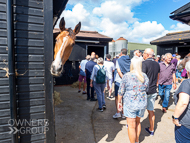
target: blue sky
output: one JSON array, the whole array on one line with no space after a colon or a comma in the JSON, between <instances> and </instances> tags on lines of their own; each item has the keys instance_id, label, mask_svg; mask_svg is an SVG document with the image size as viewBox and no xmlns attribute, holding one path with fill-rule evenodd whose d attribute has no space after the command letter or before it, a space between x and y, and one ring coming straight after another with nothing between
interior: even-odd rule
<instances>
[{"instance_id":1,"label":"blue sky","mask_svg":"<svg viewBox=\"0 0 190 143\"><path fill-rule=\"evenodd\" d=\"M115 40L122 36L123 37L129 40L129 42L148 43L153 40L160 37L165 35L170 32L173 32L186 30L190 30L189 26L176 21L171 20L169 17L171 12L188 3L188 0L69 0L65 10L60 17L65 17L66 27L70 27L74 28L75 25L81 20L82 26L81 30L97 31L107 36L114 38Z\"/></svg>"}]
</instances>

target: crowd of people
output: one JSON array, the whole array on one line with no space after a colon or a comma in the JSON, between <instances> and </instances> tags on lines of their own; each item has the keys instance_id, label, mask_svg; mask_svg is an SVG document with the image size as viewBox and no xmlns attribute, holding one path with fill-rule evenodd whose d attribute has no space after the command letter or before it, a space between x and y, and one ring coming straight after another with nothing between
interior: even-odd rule
<instances>
[{"instance_id":1,"label":"crowd of people","mask_svg":"<svg viewBox=\"0 0 190 143\"><path fill-rule=\"evenodd\" d=\"M188 142L190 139L190 108L189 104L190 96L190 79L184 80L184 78L190 77L190 61L186 63L186 67L182 70L178 70L177 67L181 61L180 56L175 54L167 53L164 55L155 57L153 49L147 48L143 53L139 50L134 51L134 56L131 60L127 54L127 49L121 49L121 53L118 55L111 62L111 55L107 54L105 61L103 58L99 57L93 51L91 55L87 55L85 60L81 61L79 68L80 68L79 81L79 88L78 92L81 92L81 82L84 81L83 91L82 93L87 95L87 100L94 101L98 101L99 106L97 110L102 112L106 109L105 96L105 89L109 90L107 98L109 99L113 98L112 93L112 83L114 83L116 113L113 116L113 118L126 118L129 138L131 143L138 143L141 130L140 120L144 115L146 109L149 115L148 115L150 126L144 129L150 136L154 136L154 123L155 121L154 106L157 95L161 96L160 97L162 102L162 109L163 113L167 112L168 105L170 97L170 92L173 86L174 91L177 87L176 85L178 82L182 82L179 88L176 92L174 96L176 107L175 111L172 117L173 119L173 123L176 125L175 130L175 134L176 142ZM87 93L85 90L87 82ZM94 95L96 92L97 100ZM157 87L158 88L158 95L157 93Z\"/></svg>"}]
</instances>

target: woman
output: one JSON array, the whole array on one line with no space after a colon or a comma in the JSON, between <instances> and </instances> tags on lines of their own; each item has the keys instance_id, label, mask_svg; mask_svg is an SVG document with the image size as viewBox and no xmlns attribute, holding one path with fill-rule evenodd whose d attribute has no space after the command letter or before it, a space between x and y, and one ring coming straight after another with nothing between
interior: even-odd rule
<instances>
[{"instance_id":1,"label":"woman","mask_svg":"<svg viewBox=\"0 0 190 143\"><path fill-rule=\"evenodd\" d=\"M106 68L103 66L104 60L103 62L103 58L99 57L101 58L98 58L97 63L99 65L95 65L92 72L90 86L92 87L94 86L97 96L99 106L98 110L101 112L103 112L103 109L106 109L106 107L104 95L104 90L106 85L106 81L107 81L107 85L108 91L110 87L109 86L109 80L107 79L110 79L106 76L108 76ZM96 82L98 82L97 79L98 81L97 76L100 69L103 72L101 76L103 76L104 80L103 78L103 82L99 83Z\"/></svg>"},{"instance_id":2,"label":"woman","mask_svg":"<svg viewBox=\"0 0 190 143\"><path fill-rule=\"evenodd\" d=\"M162 55L161 58L161 62L164 62L165 60L165 55Z\"/></svg>"},{"instance_id":3,"label":"woman","mask_svg":"<svg viewBox=\"0 0 190 143\"><path fill-rule=\"evenodd\" d=\"M180 78L181 82L180 83L182 82L182 76L181 75L183 71L183 69L181 70L176 69L176 75L177 83L178 83ZM180 59L181 57L179 54L177 57L176 55L177 60L178 60L177 65L177 67L182 60Z\"/></svg>"},{"instance_id":4,"label":"woman","mask_svg":"<svg viewBox=\"0 0 190 143\"><path fill-rule=\"evenodd\" d=\"M173 122L175 125L175 137L176 143L190 143L190 60L188 63L187 61L185 68L187 71L188 79L183 81L179 88L175 94L174 96L174 100L176 105L174 113L172 117L173 118Z\"/></svg>"},{"instance_id":5,"label":"woman","mask_svg":"<svg viewBox=\"0 0 190 143\"><path fill-rule=\"evenodd\" d=\"M131 143L138 143L139 141L139 137L141 130L140 118L144 116L144 114L147 104L147 96L146 91L148 88L149 79L148 79L147 75L142 72L142 60L139 58L134 58L131 60L130 71L130 72L125 74L122 79L119 90L118 95L118 108L121 112L122 108L122 105L121 100L123 96L123 100L124 104L123 106L124 116L127 117L128 129L128 135Z\"/></svg>"}]
</instances>

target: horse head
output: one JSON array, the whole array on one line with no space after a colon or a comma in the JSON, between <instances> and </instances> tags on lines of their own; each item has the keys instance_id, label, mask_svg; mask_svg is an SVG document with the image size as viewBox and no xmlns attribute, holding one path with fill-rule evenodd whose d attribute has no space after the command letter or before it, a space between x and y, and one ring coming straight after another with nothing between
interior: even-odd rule
<instances>
[{"instance_id":1,"label":"horse head","mask_svg":"<svg viewBox=\"0 0 190 143\"><path fill-rule=\"evenodd\" d=\"M189 55L188 53L182 61L181 61L177 67L178 70L182 70L181 69L185 68L186 63L190 60L190 52Z\"/></svg>"},{"instance_id":2,"label":"horse head","mask_svg":"<svg viewBox=\"0 0 190 143\"><path fill-rule=\"evenodd\" d=\"M81 22L80 22L76 25L74 30L73 30L70 28L66 29L65 26L65 22L64 18L62 18L59 25L60 31L59 35L57 36L55 40L56 40L54 51L54 60L51 65L51 74L56 76L60 76L61 72L62 72L63 68L62 68L65 63L68 59L72 51L74 44L75 44L76 34L78 34L80 30L81 26Z\"/></svg>"}]
</instances>

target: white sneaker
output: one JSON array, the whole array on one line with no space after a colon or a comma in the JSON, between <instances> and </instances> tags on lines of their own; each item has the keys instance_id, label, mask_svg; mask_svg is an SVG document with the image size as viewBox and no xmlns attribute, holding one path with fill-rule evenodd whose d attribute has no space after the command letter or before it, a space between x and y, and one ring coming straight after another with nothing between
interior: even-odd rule
<instances>
[{"instance_id":1,"label":"white sneaker","mask_svg":"<svg viewBox=\"0 0 190 143\"><path fill-rule=\"evenodd\" d=\"M117 114L113 115L113 118L120 118L121 116L121 114L119 113L115 113Z\"/></svg>"}]
</instances>

